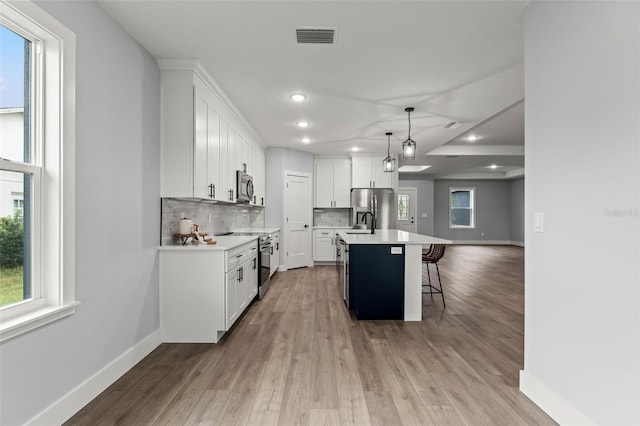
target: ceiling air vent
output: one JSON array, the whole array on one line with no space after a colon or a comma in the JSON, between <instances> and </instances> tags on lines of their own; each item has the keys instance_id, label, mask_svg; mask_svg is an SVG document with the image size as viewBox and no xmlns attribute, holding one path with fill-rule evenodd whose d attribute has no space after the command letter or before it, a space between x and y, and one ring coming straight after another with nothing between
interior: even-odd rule
<instances>
[{"instance_id":1,"label":"ceiling air vent","mask_svg":"<svg viewBox=\"0 0 640 426\"><path fill-rule=\"evenodd\" d=\"M443 128L448 129L454 129L460 127L461 123L455 121L451 121L449 122L443 126Z\"/></svg>"},{"instance_id":2,"label":"ceiling air vent","mask_svg":"<svg viewBox=\"0 0 640 426\"><path fill-rule=\"evenodd\" d=\"M303 45L312 44L335 44L336 28L301 27L296 28L296 38L297 44L305 44Z\"/></svg>"}]
</instances>

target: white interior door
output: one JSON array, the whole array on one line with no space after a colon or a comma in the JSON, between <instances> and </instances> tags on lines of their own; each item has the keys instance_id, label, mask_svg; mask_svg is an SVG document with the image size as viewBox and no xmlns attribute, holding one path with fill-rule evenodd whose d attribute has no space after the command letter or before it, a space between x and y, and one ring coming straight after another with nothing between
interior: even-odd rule
<instances>
[{"instance_id":1,"label":"white interior door","mask_svg":"<svg viewBox=\"0 0 640 426\"><path fill-rule=\"evenodd\" d=\"M285 236L284 240L285 258L285 268L290 269L308 266L312 264L311 248L312 206L311 175L304 173L285 171L284 207L285 219Z\"/></svg>"},{"instance_id":2,"label":"white interior door","mask_svg":"<svg viewBox=\"0 0 640 426\"><path fill-rule=\"evenodd\" d=\"M397 225L398 229L413 233L417 233L417 188L399 188L397 192L396 202L397 216Z\"/></svg>"}]
</instances>

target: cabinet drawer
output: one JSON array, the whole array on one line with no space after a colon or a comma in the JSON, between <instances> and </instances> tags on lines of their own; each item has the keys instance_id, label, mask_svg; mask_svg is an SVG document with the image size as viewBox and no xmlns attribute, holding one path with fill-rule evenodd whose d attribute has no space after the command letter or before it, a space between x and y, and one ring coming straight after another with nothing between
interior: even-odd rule
<instances>
[{"instance_id":1,"label":"cabinet drawer","mask_svg":"<svg viewBox=\"0 0 640 426\"><path fill-rule=\"evenodd\" d=\"M225 271L230 271L236 268L243 263L252 257L257 255L257 241L253 241L243 245L227 251L226 267Z\"/></svg>"}]
</instances>

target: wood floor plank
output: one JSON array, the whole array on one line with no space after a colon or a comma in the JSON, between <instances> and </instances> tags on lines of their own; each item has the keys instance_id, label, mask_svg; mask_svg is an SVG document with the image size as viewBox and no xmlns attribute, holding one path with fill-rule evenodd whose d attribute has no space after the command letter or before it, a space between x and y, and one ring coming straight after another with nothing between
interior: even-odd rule
<instances>
[{"instance_id":1,"label":"wood floor plank","mask_svg":"<svg viewBox=\"0 0 640 426\"><path fill-rule=\"evenodd\" d=\"M450 246L439 265L445 292L446 310L440 297L422 296L423 320L419 322L387 321L358 321L345 307L335 267L326 265L275 273L267 296L250 306L218 344L163 344L65 423L69 425L350 425L554 425L553 421L518 390L519 371L523 365L524 317L523 248L508 246Z\"/></svg>"}]
</instances>

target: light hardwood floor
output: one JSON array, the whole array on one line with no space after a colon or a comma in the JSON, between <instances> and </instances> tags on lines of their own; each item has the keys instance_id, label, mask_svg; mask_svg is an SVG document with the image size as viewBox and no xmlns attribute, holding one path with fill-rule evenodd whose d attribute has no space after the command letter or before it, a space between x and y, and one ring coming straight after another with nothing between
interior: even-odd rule
<instances>
[{"instance_id":1,"label":"light hardwood floor","mask_svg":"<svg viewBox=\"0 0 640 426\"><path fill-rule=\"evenodd\" d=\"M67 422L68 425L189 425L200 424L223 425L445 425L454 424L483 425L556 424L518 390L518 374L523 365L523 249L518 247L488 246L450 246L440 264L447 307L443 310L441 296L423 296L423 322L383 321L355 321L343 305L334 267L324 266L276 273L266 298L253 305L219 344L163 344Z\"/></svg>"}]
</instances>

